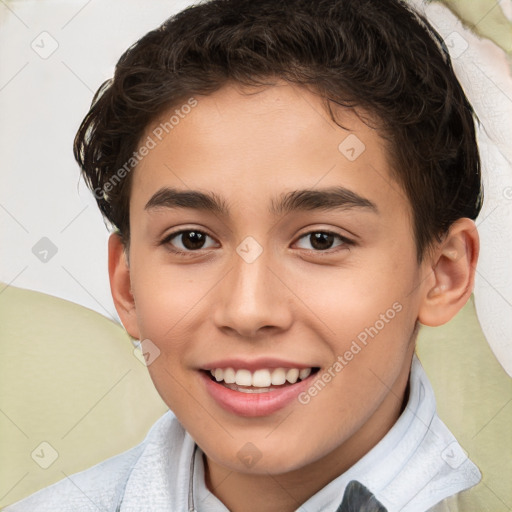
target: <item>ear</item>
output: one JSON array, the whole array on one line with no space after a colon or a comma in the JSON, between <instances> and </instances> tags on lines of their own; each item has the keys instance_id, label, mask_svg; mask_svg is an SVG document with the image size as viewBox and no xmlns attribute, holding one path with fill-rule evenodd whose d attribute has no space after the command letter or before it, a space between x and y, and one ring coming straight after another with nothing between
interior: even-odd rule
<instances>
[{"instance_id":1,"label":"ear","mask_svg":"<svg viewBox=\"0 0 512 512\"><path fill-rule=\"evenodd\" d=\"M454 317L459 310L466 304L473 290L476 267L479 251L479 238L475 223L470 218L461 218L450 227L449 232L433 252L430 262L432 275L425 281L426 287L420 308L418 318L420 323L430 326L438 326L444 324Z\"/></svg>"},{"instance_id":2,"label":"ear","mask_svg":"<svg viewBox=\"0 0 512 512\"><path fill-rule=\"evenodd\" d=\"M140 339L137 321L135 303L131 288L130 271L123 242L121 238L116 232L110 235L108 243L108 266L110 285L112 295L115 307L126 330L133 338Z\"/></svg>"}]
</instances>

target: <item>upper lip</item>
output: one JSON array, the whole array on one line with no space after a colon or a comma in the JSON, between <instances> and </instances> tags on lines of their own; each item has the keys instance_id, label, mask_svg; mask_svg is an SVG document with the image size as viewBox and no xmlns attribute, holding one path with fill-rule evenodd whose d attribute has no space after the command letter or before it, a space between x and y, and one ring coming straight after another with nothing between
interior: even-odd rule
<instances>
[{"instance_id":1,"label":"upper lip","mask_svg":"<svg viewBox=\"0 0 512 512\"><path fill-rule=\"evenodd\" d=\"M282 368L295 368L299 369L308 368L314 368L318 366L310 364L305 364L283 359L267 357L255 358L257 359L248 360L240 358L229 358L215 361L206 364L200 369L209 370L219 368L232 368L236 370L241 369L246 369L253 372L259 369Z\"/></svg>"}]
</instances>

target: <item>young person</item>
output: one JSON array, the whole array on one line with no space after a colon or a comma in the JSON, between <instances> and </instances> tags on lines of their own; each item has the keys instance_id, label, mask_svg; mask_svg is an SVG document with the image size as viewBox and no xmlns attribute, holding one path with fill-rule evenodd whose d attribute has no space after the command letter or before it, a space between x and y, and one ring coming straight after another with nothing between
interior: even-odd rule
<instances>
[{"instance_id":1,"label":"young person","mask_svg":"<svg viewBox=\"0 0 512 512\"><path fill-rule=\"evenodd\" d=\"M480 473L436 413L433 392L414 350L419 325L442 325L459 311L471 295L479 245L475 223L482 201L479 154L476 142L473 110L454 74L443 40L423 17L399 0L258 0L212 0L186 9L130 47L118 62L114 77L101 86L75 140L75 155L102 212L115 229L109 240L109 275L115 306L128 333L141 342L153 383L170 410L152 428L143 444L9 506L6 511L261 511L410 511L455 510L457 495L480 481Z\"/></svg>"}]
</instances>

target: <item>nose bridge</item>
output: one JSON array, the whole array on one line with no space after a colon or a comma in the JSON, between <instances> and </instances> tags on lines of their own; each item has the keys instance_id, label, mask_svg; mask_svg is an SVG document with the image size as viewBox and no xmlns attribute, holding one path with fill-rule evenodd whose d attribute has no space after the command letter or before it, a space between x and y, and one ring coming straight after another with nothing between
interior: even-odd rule
<instances>
[{"instance_id":1,"label":"nose bridge","mask_svg":"<svg viewBox=\"0 0 512 512\"><path fill-rule=\"evenodd\" d=\"M220 289L214 317L218 327L224 329L229 328L244 336L255 336L263 328L287 329L291 321L290 303L284 287L269 268L273 266L271 260L270 253L264 250L258 250L250 240L241 243L233 254L231 270L222 281Z\"/></svg>"}]
</instances>

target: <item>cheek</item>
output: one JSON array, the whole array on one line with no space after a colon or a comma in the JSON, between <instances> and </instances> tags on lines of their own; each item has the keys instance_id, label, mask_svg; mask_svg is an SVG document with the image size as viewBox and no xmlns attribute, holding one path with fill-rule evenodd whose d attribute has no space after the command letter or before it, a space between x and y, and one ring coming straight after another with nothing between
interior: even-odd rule
<instances>
[{"instance_id":1,"label":"cheek","mask_svg":"<svg viewBox=\"0 0 512 512\"><path fill-rule=\"evenodd\" d=\"M177 269L169 266L148 263L138 272L134 272L133 289L137 313L138 324L142 337L158 340L166 340L179 339L190 320L195 316L198 304L202 302L211 287L209 279L198 280L194 278L187 269Z\"/></svg>"},{"instance_id":2,"label":"cheek","mask_svg":"<svg viewBox=\"0 0 512 512\"><path fill-rule=\"evenodd\" d=\"M298 283L296 295L305 298L304 302L309 306L317 320L321 320L326 328L326 336L343 340L356 337L360 332L376 324L382 330L382 321L387 326L395 323L396 311L400 306L411 300L407 296L411 289L406 289L406 283L411 281L411 272L404 268L400 273L377 265L360 268L339 268L334 270L318 269L311 268L308 272L301 273L300 279L294 279Z\"/></svg>"}]
</instances>

